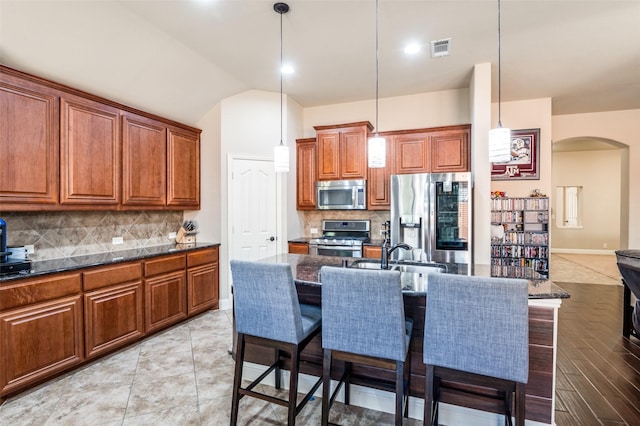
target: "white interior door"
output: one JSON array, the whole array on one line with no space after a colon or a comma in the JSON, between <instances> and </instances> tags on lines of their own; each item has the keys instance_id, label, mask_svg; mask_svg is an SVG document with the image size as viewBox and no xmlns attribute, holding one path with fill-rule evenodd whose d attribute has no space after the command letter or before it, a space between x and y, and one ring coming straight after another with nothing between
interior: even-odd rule
<instances>
[{"instance_id":1,"label":"white interior door","mask_svg":"<svg viewBox=\"0 0 640 426\"><path fill-rule=\"evenodd\" d=\"M230 208L229 215L230 233L229 237L230 245L230 259L245 260L256 260L277 254L277 216L276 177L271 160L232 158L232 168L231 183L229 192Z\"/></svg>"}]
</instances>

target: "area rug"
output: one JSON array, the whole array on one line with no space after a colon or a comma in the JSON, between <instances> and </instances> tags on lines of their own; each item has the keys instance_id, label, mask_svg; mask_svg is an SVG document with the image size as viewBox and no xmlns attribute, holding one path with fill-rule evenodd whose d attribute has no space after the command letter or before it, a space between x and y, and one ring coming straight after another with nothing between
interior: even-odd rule
<instances>
[{"instance_id":1,"label":"area rug","mask_svg":"<svg viewBox=\"0 0 640 426\"><path fill-rule=\"evenodd\" d=\"M550 266L550 279L555 283L564 282L594 284L617 285L621 285L620 276L617 268L615 255L594 255L572 254L552 254Z\"/></svg>"}]
</instances>

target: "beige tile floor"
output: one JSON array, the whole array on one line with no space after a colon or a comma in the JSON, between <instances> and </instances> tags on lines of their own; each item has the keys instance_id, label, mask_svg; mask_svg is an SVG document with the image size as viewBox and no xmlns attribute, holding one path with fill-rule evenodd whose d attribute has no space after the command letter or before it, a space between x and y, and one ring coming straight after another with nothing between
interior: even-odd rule
<instances>
[{"instance_id":1,"label":"beige tile floor","mask_svg":"<svg viewBox=\"0 0 640 426\"><path fill-rule=\"evenodd\" d=\"M231 340L231 317L229 311L211 311L151 337L130 347L8 399L0 408L0 425L22 426L45 425L107 425L225 425L229 423L229 416L233 375L233 361L228 353ZM612 267L615 263L615 255L599 259L581 256L553 255L551 265L551 276L554 281L618 284L617 273ZM286 408L244 397L240 406L240 424L253 425L286 425ZM393 415L337 403L332 412L331 421L343 425L378 425L393 424ZM298 425L320 424L320 398L311 401L298 416ZM419 425L420 421L407 419L404 425ZM269 387L262 387L263 391L274 391Z\"/></svg>"}]
</instances>

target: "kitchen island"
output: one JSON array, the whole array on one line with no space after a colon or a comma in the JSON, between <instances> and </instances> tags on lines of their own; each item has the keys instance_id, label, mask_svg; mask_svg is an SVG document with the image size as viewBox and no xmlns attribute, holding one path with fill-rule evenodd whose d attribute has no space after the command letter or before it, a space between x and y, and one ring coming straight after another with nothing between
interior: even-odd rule
<instances>
[{"instance_id":1,"label":"kitchen island","mask_svg":"<svg viewBox=\"0 0 640 426\"><path fill-rule=\"evenodd\" d=\"M532 424L554 424L557 321L561 300L570 296L550 280L529 280L529 379L526 389L526 418ZM413 319L414 324L410 355L409 393L413 398L410 404L410 417L422 418L425 370L422 358L425 308L428 295L428 275L403 274L403 287L405 314ZM457 383L448 383L448 389L443 389L441 401L456 404L442 406L440 418L444 424L476 424L487 421L480 417L496 416L485 412L500 413L500 403L490 399L492 390L474 388L480 395L472 398L462 396L455 390L470 389L468 385ZM321 305L321 277L319 273L322 266L342 266L343 258L338 257L283 254L260 260L269 263L286 263L291 264L300 302ZM368 378L393 380L393 372L376 368L354 365L353 372L362 378L352 383L363 386L360 392L352 390L352 404L391 412L393 397L371 389L374 385ZM321 374L322 350L321 340L319 336L308 347L302 357L301 372L316 377ZM490 277L490 265L447 264L447 273ZM252 346L247 361L266 365L272 362L273 352ZM332 369L332 379L338 379L344 366L336 362ZM469 330L473 332L474 325L470 323ZM387 410L386 397L391 404ZM473 410L461 409L457 406L467 407Z\"/></svg>"}]
</instances>

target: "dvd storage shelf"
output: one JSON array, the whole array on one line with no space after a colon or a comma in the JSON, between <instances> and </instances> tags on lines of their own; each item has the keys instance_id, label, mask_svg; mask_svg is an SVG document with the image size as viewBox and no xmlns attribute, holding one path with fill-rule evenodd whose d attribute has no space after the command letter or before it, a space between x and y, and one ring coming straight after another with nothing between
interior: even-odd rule
<instances>
[{"instance_id":1,"label":"dvd storage shelf","mask_svg":"<svg viewBox=\"0 0 640 426\"><path fill-rule=\"evenodd\" d=\"M491 276L521 278L535 278L540 277L549 278L549 236L548 232L549 212L549 199L545 197L532 197L512 198L500 197L491 199L492 206L491 221L495 229L492 233L491 260Z\"/></svg>"}]
</instances>

